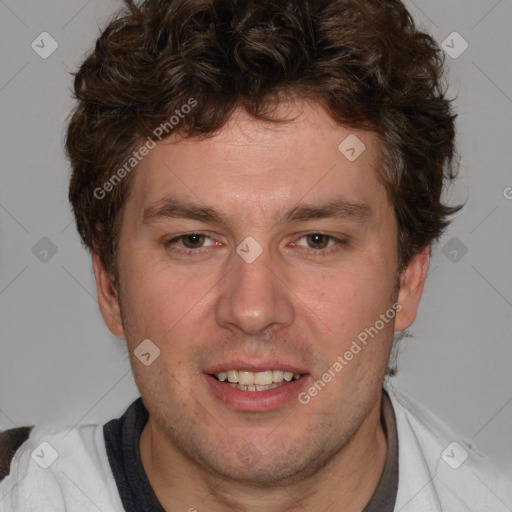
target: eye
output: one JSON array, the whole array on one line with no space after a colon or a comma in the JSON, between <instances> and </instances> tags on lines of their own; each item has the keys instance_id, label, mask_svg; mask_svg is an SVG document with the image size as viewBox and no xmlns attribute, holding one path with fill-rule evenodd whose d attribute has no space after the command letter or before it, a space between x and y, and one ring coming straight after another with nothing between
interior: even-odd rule
<instances>
[{"instance_id":1,"label":"eye","mask_svg":"<svg viewBox=\"0 0 512 512\"><path fill-rule=\"evenodd\" d=\"M201 233L188 233L174 238L164 243L167 248L174 249L179 252L194 252L205 247L211 246L216 244L210 237L205 234Z\"/></svg>"},{"instance_id":2,"label":"eye","mask_svg":"<svg viewBox=\"0 0 512 512\"><path fill-rule=\"evenodd\" d=\"M321 233L310 233L300 238L299 241L305 239L307 246L312 249L319 250L329 248L339 243L344 242L332 236ZM299 242L297 245L304 245Z\"/></svg>"},{"instance_id":3,"label":"eye","mask_svg":"<svg viewBox=\"0 0 512 512\"><path fill-rule=\"evenodd\" d=\"M202 247L205 241L208 237L206 235L197 233L190 234L184 235L178 238L181 239L184 246L189 249L194 249Z\"/></svg>"}]
</instances>

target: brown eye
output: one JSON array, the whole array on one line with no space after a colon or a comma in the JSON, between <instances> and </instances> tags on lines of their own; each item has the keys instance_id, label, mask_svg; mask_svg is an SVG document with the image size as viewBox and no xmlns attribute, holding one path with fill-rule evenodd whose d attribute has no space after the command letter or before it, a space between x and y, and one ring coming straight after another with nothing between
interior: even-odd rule
<instances>
[{"instance_id":1,"label":"brown eye","mask_svg":"<svg viewBox=\"0 0 512 512\"><path fill-rule=\"evenodd\" d=\"M306 235L306 239L309 246L314 249L322 249L326 248L329 242L332 237L324 234L318 233L314 233L312 234Z\"/></svg>"},{"instance_id":2,"label":"brown eye","mask_svg":"<svg viewBox=\"0 0 512 512\"><path fill-rule=\"evenodd\" d=\"M213 239L205 233L188 233L176 237L164 242L165 249L172 254L178 255L195 256L203 255L215 246L219 246L223 245Z\"/></svg>"},{"instance_id":3,"label":"brown eye","mask_svg":"<svg viewBox=\"0 0 512 512\"><path fill-rule=\"evenodd\" d=\"M340 238L320 232L311 232L300 237L296 242L292 243L293 246L300 246L302 251L307 251L302 254L308 254L308 257L315 257L332 256L340 252L344 248L348 247L348 238L344 237Z\"/></svg>"},{"instance_id":4,"label":"brown eye","mask_svg":"<svg viewBox=\"0 0 512 512\"><path fill-rule=\"evenodd\" d=\"M193 233L193 234L184 235L180 237L182 240L183 246L189 249L196 249L202 247L206 238L205 235Z\"/></svg>"}]
</instances>

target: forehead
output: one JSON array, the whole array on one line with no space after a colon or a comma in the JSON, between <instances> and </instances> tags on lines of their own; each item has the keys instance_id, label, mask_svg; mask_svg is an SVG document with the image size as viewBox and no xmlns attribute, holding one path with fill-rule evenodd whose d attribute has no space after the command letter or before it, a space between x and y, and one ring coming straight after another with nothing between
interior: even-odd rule
<instances>
[{"instance_id":1,"label":"forehead","mask_svg":"<svg viewBox=\"0 0 512 512\"><path fill-rule=\"evenodd\" d=\"M140 163L134 173L127 202L135 215L141 220L147 210L168 197L215 207L227 215L236 215L240 219L249 216L253 218L276 217L282 211L302 202L311 203L342 198L350 203L369 204L373 210L386 207L386 193L378 177L381 160L379 141L375 133L359 131L337 125L323 109L316 105L303 102L283 105L275 114L290 120L279 124L257 120L240 110L236 111L225 126L216 135L203 139L181 139L175 135L158 143Z\"/></svg>"}]
</instances>

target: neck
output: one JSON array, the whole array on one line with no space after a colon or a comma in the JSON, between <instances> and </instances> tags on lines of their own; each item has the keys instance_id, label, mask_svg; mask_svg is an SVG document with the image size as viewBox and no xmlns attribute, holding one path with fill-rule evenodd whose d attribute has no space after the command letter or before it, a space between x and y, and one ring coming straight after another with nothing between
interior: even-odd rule
<instances>
[{"instance_id":1,"label":"neck","mask_svg":"<svg viewBox=\"0 0 512 512\"><path fill-rule=\"evenodd\" d=\"M334 509L349 512L361 512L375 491L384 468L387 450L386 437L381 419L381 401L379 400L349 442L330 459L329 463L312 475L300 480L296 478L293 483L271 488L256 487L249 482L236 482L219 475L213 475L202 468L169 443L149 417L140 439L140 453L145 472L158 499L167 512L190 510L218 512L222 511L267 512L297 512L307 510L323 510Z\"/></svg>"}]
</instances>

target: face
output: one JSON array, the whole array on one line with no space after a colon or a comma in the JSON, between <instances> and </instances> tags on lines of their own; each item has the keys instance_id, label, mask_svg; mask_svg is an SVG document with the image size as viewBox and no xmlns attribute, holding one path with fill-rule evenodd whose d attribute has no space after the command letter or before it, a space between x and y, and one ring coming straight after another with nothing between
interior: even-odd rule
<instances>
[{"instance_id":1,"label":"face","mask_svg":"<svg viewBox=\"0 0 512 512\"><path fill-rule=\"evenodd\" d=\"M403 330L413 321L426 266L426 255L417 257L400 277L397 273L397 229L392 206L377 173L381 164L377 135L337 126L319 106L296 102L285 110L295 120L279 125L257 121L238 111L216 137L204 140L171 138L158 144L142 161L132 177L131 190L124 209L119 244L120 304L110 289L98 258L94 258L102 311L111 331L126 338L135 379L150 416L152 426L173 448L214 474L268 484L312 472L326 464L355 434L378 405L394 329ZM352 162L337 148L351 133L364 143L366 149ZM133 355L143 340L151 340L150 358L147 366ZM400 312L392 307L398 299Z\"/></svg>"}]
</instances>

